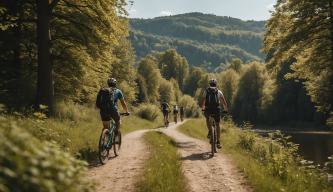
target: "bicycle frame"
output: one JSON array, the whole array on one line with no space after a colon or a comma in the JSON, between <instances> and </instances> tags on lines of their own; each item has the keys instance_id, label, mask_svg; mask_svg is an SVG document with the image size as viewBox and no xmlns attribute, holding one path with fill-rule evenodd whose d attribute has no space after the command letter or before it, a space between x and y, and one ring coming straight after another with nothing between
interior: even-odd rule
<instances>
[{"instance_id":1,"label":"bicycle frame","mask_svg":"<svg viewBox=\"0 0 333 192\"><path fill-rule=\"evenodd\" d=\"M111 147L113 143L113 137L114 131L116 127L114 120L111 120L110 123L108 130L109 128L109 136L110 134L109 140L106 146L106 148L111 148Z\"/></svg>"}]
</instances>

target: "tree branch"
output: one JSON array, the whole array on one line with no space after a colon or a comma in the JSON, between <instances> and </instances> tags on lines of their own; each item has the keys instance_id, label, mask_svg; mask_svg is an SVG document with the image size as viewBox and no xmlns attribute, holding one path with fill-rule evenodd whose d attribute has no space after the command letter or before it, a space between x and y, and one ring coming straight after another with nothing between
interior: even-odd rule
<instances>
[{"instance_id":1,"label":"tree branch","mask_svg":"<svg viewBox=\"0 0 333 192\"><path fill-rule=\"evenodd\" d=\"M60 0L53 0L49 5L50 13L58 3Z\"/></svg>"}]
</instances>

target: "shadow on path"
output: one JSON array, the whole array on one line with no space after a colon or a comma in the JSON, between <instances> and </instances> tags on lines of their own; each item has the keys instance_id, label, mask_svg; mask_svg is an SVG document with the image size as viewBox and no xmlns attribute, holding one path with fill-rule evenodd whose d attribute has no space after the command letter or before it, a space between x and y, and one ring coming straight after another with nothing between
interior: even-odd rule
<instances>
[{"instance_id":1,"label":"shadow on path","mask_svg":"<svg viewBox=\"0 0 333 192\"><path fill-rule=\"evenodd\" d=\"M185 160L196 161L208 160L208 159L212 158L211 154L210 152L207 152L203 153L195 153L185 157L182 157L181 160Z\"/></svg>"}]
</instances>

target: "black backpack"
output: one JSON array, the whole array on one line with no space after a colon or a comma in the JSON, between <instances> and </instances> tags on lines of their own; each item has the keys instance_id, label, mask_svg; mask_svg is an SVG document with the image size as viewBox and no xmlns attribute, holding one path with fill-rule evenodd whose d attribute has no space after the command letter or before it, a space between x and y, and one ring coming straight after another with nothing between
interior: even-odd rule
<instances>
[{"instance_id":1,"label":"black backpack","mask_svg":"<svg viewBox=\"0 0 333 192\"><path fill-rule=\"evenodd\" d=\"M220 101L218 95L218 89L216 88L207 88L206 91L206 100L205 107L208 109L218 109L220 106Z\"/></svg>"},{"instance_id":2,"label":"black backpack","mask_svg":"<svg viewBox=\"0 0 333 192\"><path fill-rule=\"evenodd\" d=\"M114 104L114 100L113 93L114 95L114 90L110 88L104 88L100 90L97 96L96 103L96 107L98 107L101 111L106 112L111 112L113 108Z\"/></svg>"},{"instance_id":3,"label":"black backpack","mask_svg":"<svg viewBox=\"0 0 333 192\"><path fill-rule=\"evenodd\" d=\"M167 103L162 103L162 109L163 111L167 111L168 110L168 106Z\"/></svg>"}]
</instances>

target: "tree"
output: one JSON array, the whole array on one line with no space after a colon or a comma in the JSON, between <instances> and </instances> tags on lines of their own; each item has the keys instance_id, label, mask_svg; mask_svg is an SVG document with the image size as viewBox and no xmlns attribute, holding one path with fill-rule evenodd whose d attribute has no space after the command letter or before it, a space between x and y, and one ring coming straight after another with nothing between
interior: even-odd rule
<instances>
[{"instance_id":1,"label":"tree","mask_svg":"<svg viewBox=\"0 0 333 192\"><path fill-rule=\"evenodd\" d=\"M51 13L56 5L61 0L54 0L50 3L49 0L36 0L37 12L37 47L38 58L37 83L36 106L38 109L39 105L44 105L48 106L49 113L52 114L54 107L54 96L53 77L53 73L50 54L50 19Z\"/></svg>"},{"instance_id":2,"label":"tree","mask_svg":"<svg viewBox=\"0 0 333 192\"><path fill-rule=\"evenodd\" d=\"M275 6L275 10L272 17L267 24L267 31L264 42L265 46L264 51L270 55L268 62L268 67L271 71L278 70L283 63L291 59L295 59L290 68L293 70L285 76L290 78L302 80L308 95L310 95L311 99L316 105L317 109L328 116L333 109L333 32L333 2L330 0L302 0L298 1L284 0L279 0Z\"/></svg>"},{"instance_id":3,"label":"tree","mask_svg":"<svg viewBox=\"0 0 333 192\"><path fill-rule=\"evenodd\" d=\"M189 75L187 79L186 80L184 89L184 93L188 94L189 95L194 96L199 86L199 82L203 77L205 73L201 68L195 67L191 67Z\"/></svg>"},{"instance_id":4,"label":"tree","mask_svg":"<svg viewBox=\"0 0 333 192\"><path fill-rule=\"evenodd\" d=\"M165 79L169 80L173 78L177 81L180 88L182 88L184 84L184 80L187 78L189 70L188 64L186 59L180 55L179 55L175 49L170 49L165 52L160 56L159 61L159 67L161 71L162 75Z\"/></svg>"},{"instance_id":5,"label":"tree","mask_svg":"<svg viewBox=\"0 0 333 192\"><path fill-rule=\"evenodd\" d=\"M162 77L161 76L159 69L157 67L157 62L155 58L151 56L147 56L141 60L138 67L138 72L145 80L145 82L147 86L147 90L148 100L151 102L157 102L158 98L159 100L159 95L158 91L160 82Z\"/></svg>"}]
</instances>

